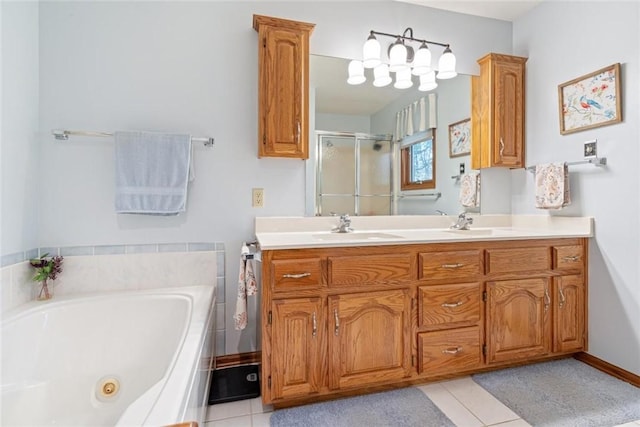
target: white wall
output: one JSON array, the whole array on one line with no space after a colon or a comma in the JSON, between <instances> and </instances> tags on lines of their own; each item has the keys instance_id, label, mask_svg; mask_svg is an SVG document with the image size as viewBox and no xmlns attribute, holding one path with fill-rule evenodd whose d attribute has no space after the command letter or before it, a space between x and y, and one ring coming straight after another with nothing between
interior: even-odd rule
<instances>
[{"instance_id":1,"label":"white wall","mask_svg":"<svg viewBox=\"0 0 640 427\"><path fill-rule=\"evenodd\" d=\"M124 244L153 242L224 241L228 255L226 261L227 341L227 354L255 350L253 325L240 334L232 327L238 260L240 241L252 239L254 216L303 215L305 211L305 161L287 159L257 159L257 36L251 26L253 13L317 23L311 39L311 54L359 58L362 44L371 28L387 32L401 32L410 25L420 37L450 42L457 56L460 73L478 73L476 59L491 51L510 53L511 45L511 23L468 16L394 2L261 2L44 2L40 4L40 117L42 170L39 179L55 190L42 197L40 245ZM109 139L74 137L68 142L56 142L46 133L55 128L111 131L125 129L189 132L198 136L215 136L216 142L214 149L195 148L196 179L190 190L187 213L176 218L114 215L113 209L113 175L112 144ZM251 187L265 188L265 208L259 209L251 207Z\"/></svg>"},{"instance_id":2,"label":"white wall","mask_svg":"<svg viewBox=\"0 0 640 427\"><path fill-rule=\"evenodd\" d=\"M582 159L583 142L598 139L598 155L607 157L608 166L600 170L590 165L570 168L572 205L550 215L591 216L595 217L595 238L591 240L589 259L590 267L589 294L589 353L640 376L640 235L640 171L639 127L640 119L640 88L638 82L640 71L640 2L545 2L514 23L514 54L528 57L526 85L526 156L528 165L553 161L572 161ZM622 65L622 123L562 136L559 132L557 85L617 62ZM535 213L532 175L522 170L512 172L512 209L514 214Z\"/></svg>"},{"instance_id":3,"label":"white wall","mask_svg":"<svg viewBox=\"0 0 640 427\"><path fill-rule=\"evenodd\" d=\"M0 214L1 237L0 242L0 252L5 255L36 247L38 234L37 219L38 200L41 194L49 190L49 187L39 182L38 157L38 110L39 106L38 65L38 11L39 7L37 2L1 2L0 7L1 14L2 88L2 98L0 162L1 189Z\"/></svg>"}]
</instances>

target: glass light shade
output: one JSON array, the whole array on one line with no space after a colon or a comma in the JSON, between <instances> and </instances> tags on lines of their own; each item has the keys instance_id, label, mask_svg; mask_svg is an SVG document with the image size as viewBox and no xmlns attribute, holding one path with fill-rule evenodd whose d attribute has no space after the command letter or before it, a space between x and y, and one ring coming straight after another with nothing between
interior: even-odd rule
<instances>
[{"instance_id":1,"label":"glass light shade","mask_svg":"<svg viewBox=\"0 0 640 427\"><path fill-rule=\"evenodd\" d=\"M381 64L374 68L374 80L373 85L377 87L383 87L388 85L391 83L392 79L389 74L389 69L387 64Z\"/></svg>"},{"instance_id":2,"label":"glass light shade","mask_svg":"<svg viewBox=\"0 0 640 427\"><path fill-rule=\"evenodd\" d=\"M435 71L431 71L425 74L420 75L420 84L418 90L421 91L429 91L437 88L438 84L436 82L436 78Z\"/></svg>"},{"instance_id":3,"label":"glass light shade","mask_svg":"<svg viewBox=\"0 0 640 427\"><path fill-rule=\"evenodd\" d=\"M437 79L449 79L457 76L457 72L455 71L456 65L456 59L449 47L447 47L444 51L442 56L439 59Z\"/></svg>"},{"instance_id":4,"label":"glass light shade","mask_svg":"<svg viewBox=\"0 0 640 427\"><path fill-rule=\"evenodd\" d=\"M380 55L381 57L381 48L380 44L377 40L373 34L371 34L365 43L363 47L363 62L364 68L374 68L381 63Z\"/></svg>"},{"instance_id":5,"label":"glass light shade","mask_svg":"<svg viewBox=\"0 0 640 427\"><path fill-rule=\"evenodd\" d=\"M401 70L408 69L409 67L407 63L407 50L404 44L399 41L399 38L392 46L389 52L389 60L390 58L389 70L392 72L397 72Z\"/></svg>"},{"instance_id":6,"label":"glass light shade","mask_svg":"<svg viewBox=\"0 0 640 427\"><path fill-rule=\"evenodd\" d=\"M357 85L362 83L366 81L366 78L364 74L364 67L361 61L356 60L352 60L349 64L348 69L348 78L347 83L353 85Z\"/></svg>"},{"instance_id":7,"label":"glass light shade","mask_svg":"<svg viewBox=\"0 0 640 427\"><path fill-rule=\"evenodd\" d=\"M411 71L409 68L406 68L396 72L396 81L393 86L398 89L405 89L413 86Z\"/></svg>"},{"instance_id":8,"label":"glass light shade","mask_svg":"<svg viewBox=\"0 0 640 427\"><path fill-rule=\"evenodd\" d=\"M421 76L431 71L431 52L424 42L417 51L415 57L413 61L413 67L412 74Z\"/></svg>"}]
</instances>

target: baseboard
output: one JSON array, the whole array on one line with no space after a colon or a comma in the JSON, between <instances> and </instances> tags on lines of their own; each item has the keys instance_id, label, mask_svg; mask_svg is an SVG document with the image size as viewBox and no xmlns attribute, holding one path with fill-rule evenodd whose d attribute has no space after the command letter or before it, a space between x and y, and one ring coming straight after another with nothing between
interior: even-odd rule
<instances>
[{"instance_id":1,"label":"baseboard","mask_svg":"<svg viewBox=\"0 0 640 427\"><path fill-rule=\"evenodd\" d=\"M584 352L574 354L574 358L583 362L597 369L633 385L640 388L640 376L637 375L618 367L603 360Z\"/></svg>"},{"instance_id":2,"label":"baseboard","mask_svg":"<svg viewBox=\"0 0 640 427\"><path fill-rule=\"evenodd\" d=\"M236 354L226 355L216 357L215 361L215 365L216 369L220 368L224 368L241 365L252 364L261 362L261 351L254 352L249 352Z\"/></svg>"}]
</instances>

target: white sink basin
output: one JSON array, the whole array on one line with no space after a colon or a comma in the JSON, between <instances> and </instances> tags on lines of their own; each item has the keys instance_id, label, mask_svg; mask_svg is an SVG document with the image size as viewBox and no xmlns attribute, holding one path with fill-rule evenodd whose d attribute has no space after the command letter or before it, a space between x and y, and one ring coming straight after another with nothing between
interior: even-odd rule
<instances>
[{"instance_id":1,"label":"white sink basin","mask_svg":"<svg viewBox=\"0 0 640 427\"><path fill-rule=\"evenodd\" d=\"M352 232L350 233L323 233L313 234L312 238L323 241L346 241L365 240L369 241L391 239L403 239L402 236L386 233L374 232Z\"/></svg>"},{"instance_id":2,"label":"white sink basin","mask_svg":"<svg viewBox=\"0 0 640 427\"><path fill-rule=\"evenodd\" d=\"M467 230L453 229L446 229L445 232L457 234L461 235L474 236L485 236L494 234L492 229L471 229Z\"/></svg>"}]
</instances>

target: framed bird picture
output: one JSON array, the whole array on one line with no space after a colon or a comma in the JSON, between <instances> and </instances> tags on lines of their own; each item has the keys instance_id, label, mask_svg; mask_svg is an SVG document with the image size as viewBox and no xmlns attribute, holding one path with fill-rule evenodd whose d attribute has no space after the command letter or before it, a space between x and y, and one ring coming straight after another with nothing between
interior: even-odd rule
<instances>
[{"instance_id":1,"label":"framed bird picture","mask_svg":"<svg viewBox=\"0 0 640 427\"><path fill-rule=\"evenodd\" d=\"M621 122L622 121L621 98L620 64L617 63L567 82L558 86L560 129L562 135Z\"/></svg>"}]
</instances>

